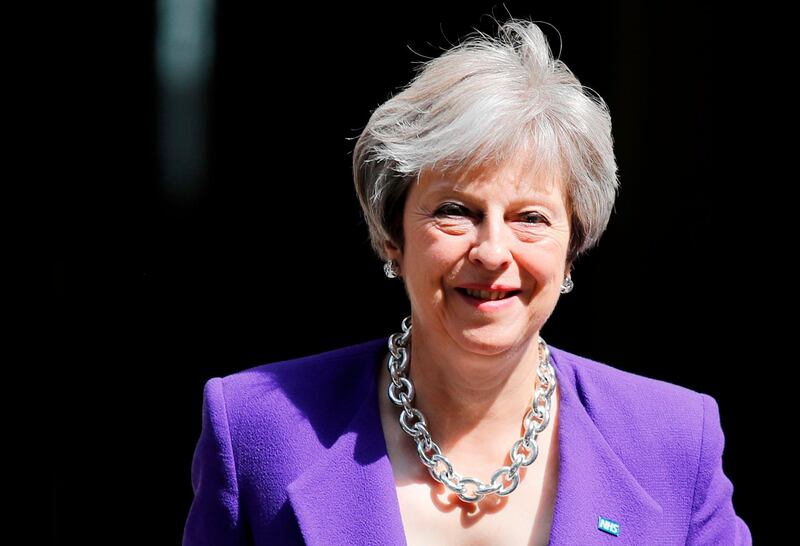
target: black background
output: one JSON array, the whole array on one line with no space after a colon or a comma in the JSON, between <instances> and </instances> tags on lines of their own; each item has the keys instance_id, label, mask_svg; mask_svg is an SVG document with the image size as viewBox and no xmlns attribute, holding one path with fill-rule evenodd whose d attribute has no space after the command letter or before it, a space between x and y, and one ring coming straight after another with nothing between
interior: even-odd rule
<instances>
[{"instance_id":1,"label":"black background","mask_svg":"<svg viewBox=\"0 0 800 546\"><path fill-rule=\"evenodd\" d=\"M36 196L35 253L47 264L32 277L41 282L23 319L36 320L38 338L32 381L44 401L35 436L44 443L39 471L46 484L50 542L61 544L92 541L178 544L192 497L189 466L200 429L202 387L206 380L267 362L318 352L394 333L410 310L400 283L384 278L380 262L372 255L352 184L350 150L372 111L413 77L415 63L440 53L475 28L491 34L506 13L555 25L540 24L555 53L610 106L621 187L613 216L600 245L575 264L575 291L563 297L542 334L554 346L631 371L711 394L719 404L726 439L724 469L734 485L734 506L760 544L770 536L759 491L770 456L765 400L787 360L773 318L781 315L785 253L777 208L796 175L783 168L794 157L780 154L792 65L778 60L780 32L764 25L782 17L765 6L740 12L711 5L635 2L538 3L539 2L405 2L390 6L280 6L231 2L217 5L214 65L209 87L206 168L187 197L168 196L159 173L159 116L154 43L157 25L155 4L140 2L94 7L52 16L54 40L32 54L26 73L38 79L37 109L21 139L32 137L37 152L27 171Z\"/></svg>"}]
</instances>

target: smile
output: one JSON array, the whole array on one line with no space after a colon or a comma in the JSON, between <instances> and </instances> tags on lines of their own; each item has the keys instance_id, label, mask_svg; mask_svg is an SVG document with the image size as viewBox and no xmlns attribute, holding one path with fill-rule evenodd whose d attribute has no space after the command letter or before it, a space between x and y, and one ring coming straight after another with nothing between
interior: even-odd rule
<instances>
[{"instance_id":1,"label":"smile","mask_svg":"<svg viewBox=\"0 0 800 546\"><path fill-rule=\"evenodd\" d=\"M458 291L471 297L483 300L488 300L492 301L501 299L505 299L521 292L520 290L510 291L490 291L478 290L467 288L457 288Z\"/></svg>"},{"instance_id":2,"label":"smile","mask_svg":"<svg viewBox=\"0 0 800 546\"><path fill-rule=\"evenodd\" d=\"M489 292L460 288L456 288L456 292L459 294L459 298L473 308L483 312L493 312L502 310L513 306L515 302L518 298L516 296L522 292L519 290L504 292Z\"/></svg>"}]
</instances>

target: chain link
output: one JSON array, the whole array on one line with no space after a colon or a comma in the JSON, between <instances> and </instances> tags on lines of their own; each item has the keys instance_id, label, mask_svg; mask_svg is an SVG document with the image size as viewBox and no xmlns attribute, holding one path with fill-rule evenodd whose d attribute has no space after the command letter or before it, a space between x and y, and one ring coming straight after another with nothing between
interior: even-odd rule
<instances>
[{"instance_id":1,"label":"chain link","mask_svg":"<svg viewBox=\"0 0 800 546\"><path fill-rule=\"evenodd\" d=\"M510 451L512 465L499 468L492 476L489 485L478 479L461 475L455 471L451 462L432 439L424 415L411 405L415 394L413 383L406 375L409 364L409 344L411 336L411 315L402 320L402 331L389 336L388 347L390 352L388 365L391 381L388 387L388 397L395 405L403 407L399 417L401 428L415 440L419 457L433 478L446 486L466 502L480 502L487 494L508 495L516 489L520 481L519 468L530 465L537 459L539 451L536 441L540 432L546 429L550 421L551 397L556 387L556 377L548 345L539 336L540 363L537 369L537 376L540 383L523 420L526 432L514 444Z\"/></svg>"}]
</instances>

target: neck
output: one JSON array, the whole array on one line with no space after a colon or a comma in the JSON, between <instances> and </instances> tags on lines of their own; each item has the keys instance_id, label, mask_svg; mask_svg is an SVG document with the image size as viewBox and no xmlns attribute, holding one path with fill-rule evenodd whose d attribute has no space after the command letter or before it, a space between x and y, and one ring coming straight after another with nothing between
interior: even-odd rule
<instances>
[{"instance_id":1,"label":"neck","mask_svg":"<svg viewBox=\"0 0 800 546\"><path fill-rule=\"evenodd\" d=\"M540 362L537 333L527 344L511 348L499 354L484 355L464 350L454 344L445 346L428 342L423 332L414 331L412 335L410 369L408 374L414 385L415 397L412 404L424 414L434 440L444 452L485 453L496 466L497 456L491 451L494 446L506 452L523 431L523 418L531 404L538 382L536 372Z\"/></svg>"}]
</instances>

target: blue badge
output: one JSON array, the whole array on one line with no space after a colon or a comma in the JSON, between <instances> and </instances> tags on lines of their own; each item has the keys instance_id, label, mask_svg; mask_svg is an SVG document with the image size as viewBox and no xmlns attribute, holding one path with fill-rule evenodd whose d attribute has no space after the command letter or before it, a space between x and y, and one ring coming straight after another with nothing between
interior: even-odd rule
<instances>
[{"instance_id":1,"label":"blue badge","mask_svg":"<svg viewBox=\"0 0 800 546\"><path fill-rule=\"evenodd\" d=\"M620 527L619 523L601 516L599 516L598 519L597 528L600 530L615 536L619 536Z\"/></svg>"}]
</instances>

